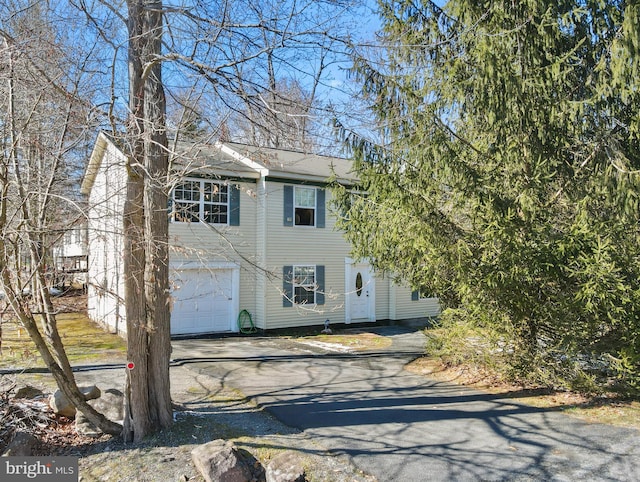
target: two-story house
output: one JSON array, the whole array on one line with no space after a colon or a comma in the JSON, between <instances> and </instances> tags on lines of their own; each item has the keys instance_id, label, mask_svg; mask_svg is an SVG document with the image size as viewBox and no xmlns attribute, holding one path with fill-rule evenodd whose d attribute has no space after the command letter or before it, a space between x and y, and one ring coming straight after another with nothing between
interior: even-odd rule
<instances>
[{"instance_id":1,"label":"two-story house","mask_svg":"<svg viewBox=\"0 0 640 482\"><path fill-rule=\"evenodd\" d=\"M408 287L393 282L389 276L376 276L366 262L357 262L349 257L350 249L340 232L334 229L335 219L329 208L331 194L326 182L332 175L345 184L352 185L358 181L350 173L350 160L228 143L182 147L171 162L172 179L168 211L169 221L171 288L171 331L173 335L239 331L238 315L246 309L257 328L264 330L321 325L328 319L332 323L354 323L425 318L437 315L439 310L437 299L420 297ZM124 289L122 218L126 183L125 155L107 135L99 134L81 189L89 200L89 272L88 305L90 318L121 332L125 330L123 299Z\"/></svg>"}]
</instances>

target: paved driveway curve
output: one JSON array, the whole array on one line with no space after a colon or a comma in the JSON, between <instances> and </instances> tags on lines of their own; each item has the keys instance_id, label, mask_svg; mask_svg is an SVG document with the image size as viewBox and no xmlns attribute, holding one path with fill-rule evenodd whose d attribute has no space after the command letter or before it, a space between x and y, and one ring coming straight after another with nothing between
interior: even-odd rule
<instances>
[{"instance_id":1,"label":"paved driveway curve","mask_svg":"<svg viewBox=\"0 0 640 482\"><path fill-rule=\"evenodd\" d=\"M554 411L528 407L513 400L431 380L403 370L404 364L422 353L425 339L421 332L401 327L380 327L379 333L392 337L393 344L387 351L356 354L338 353L277 338L231 338L207 340L173 340L174 360L194 370L221 378L226 385L239 389L288 425L300 428L334 452L348 454L359 468L377 477L379 481L502 480L636 480L640 475L640 431L583 422Z\"/></svg>"}]
</instances>

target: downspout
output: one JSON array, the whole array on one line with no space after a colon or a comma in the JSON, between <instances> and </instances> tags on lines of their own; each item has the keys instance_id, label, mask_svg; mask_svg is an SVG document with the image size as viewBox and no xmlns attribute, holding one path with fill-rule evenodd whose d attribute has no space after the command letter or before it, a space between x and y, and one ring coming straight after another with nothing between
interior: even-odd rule
<instances>
[{"instance_id":1,"label":"downspout","mask_svg":"<svg viewBox=\"0 0 640 482\"><path fill-rule=\"evenodd\" d=\"M263 270L267 269L266 261L267 259L267 244L266 240L268 235L267 230L267 201L268 203L267 195L266 176L261 176L259 180L258 193L259 205L259 209L257 222L260 223L260 229L256 230L262 234L258 241L259 257L259 269L261 270L259 274L261 281L257 295L257 303L259 303L261 313L263 318L262 322L263 330L267 330L266 295L266 276Z\"/></svg>"}]
</instances>

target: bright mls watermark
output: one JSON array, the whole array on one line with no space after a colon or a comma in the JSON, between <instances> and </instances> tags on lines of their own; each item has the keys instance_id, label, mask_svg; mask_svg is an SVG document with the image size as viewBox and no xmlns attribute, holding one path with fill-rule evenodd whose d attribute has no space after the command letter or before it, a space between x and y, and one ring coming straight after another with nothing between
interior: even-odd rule
<instances>
[{"instance_id":1,"label":"bright mls watermark","mask_svg":"<svg viewBox=\"0 0 640 482\"><path fill-rule=\"evenodd\" d=\"M11 456L0 458L0 481L5 482L32 481L67 482L78 482L78 457L20 457Z\"/></svg>"}]
</instances>

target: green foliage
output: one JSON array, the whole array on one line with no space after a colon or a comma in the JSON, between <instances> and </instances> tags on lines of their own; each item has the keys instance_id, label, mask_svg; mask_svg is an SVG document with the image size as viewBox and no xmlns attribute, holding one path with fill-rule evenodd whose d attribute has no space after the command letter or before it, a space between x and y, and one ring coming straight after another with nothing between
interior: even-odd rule
<instances>
[{"instance_id":1,"label":"green foliage","mask_svg":"<svg viewBox=\"0 0 640 482\"><path fill-rule=\"evenodd\" d=\"M431 2L380 1L385 63L355 56L353 65L385 140L377 145L343 129L344 142L350 147L362 185L357 193L336 187L337 207L345 216L340 224L358 257L370 259L377 268L410 280L413 285L437 294L444 306L442 347L456 351L451 336L466 337L458 329L482 332L482 359L495 357L498 342L505 344L499 358L512 378L525 378L549 385L576 386L591 390L603 371L602 359L625 360L605 367L628 387L640 383L640 264L639 208L640 186L640 41L639 6L624 1L450 1L443 10Z\"/></svg>"}]
</instances>

